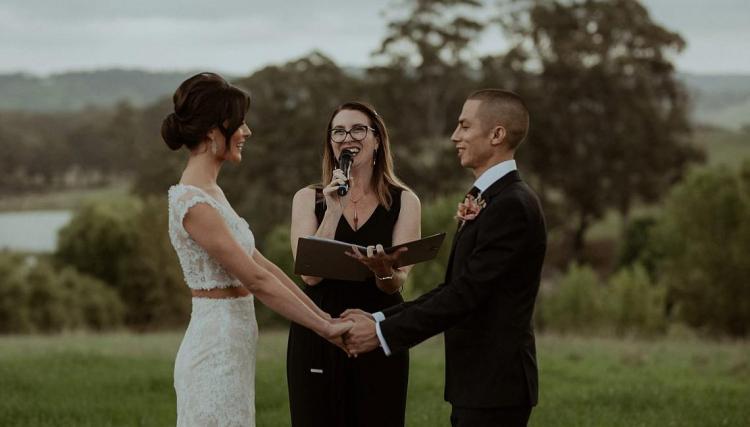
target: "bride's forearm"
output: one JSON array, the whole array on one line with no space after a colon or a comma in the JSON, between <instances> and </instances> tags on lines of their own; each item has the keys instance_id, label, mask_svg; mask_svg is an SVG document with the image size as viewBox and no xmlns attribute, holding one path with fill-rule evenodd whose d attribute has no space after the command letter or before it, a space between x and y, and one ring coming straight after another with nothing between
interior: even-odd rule
<instances>
[{"instance_id":1,"label":"bride's forearm","mask_svg":"<svg viewBox=\"0 0 750 427\"><path fill-rule=\"evenodd\" d=\"M291 289L286 286L270 271L266 271L264 275L263 273L258 274L250 280L246 280L246 287L264 304L274 311L294 322L314 331L320 335L325 336L328 323L327 318L321 315L296 295Z\"/></svg>"},{"instance_id":2,"label":"bride's forearm","mask_svg":"<svg viewBox=\"0 0 750 427\"><path fill-rule=\"evenodd\" d=\"M270 272L302 302L320 316L329 320L330 315L319 308L282 270L275 265L271 264Z\"/></svg>"},{"instance_id":3,"label":"bride's forearm","mask_svg":"<svg viewBox=\"0 0 750 427\"><path fill-rule=\"evenodd\" d=\"M330 315L322 310L315 304L310 299L279 267L265 258L260 252L256 251L253 256L253 259L262 267L271 273L279 282L293 293L296 297L317 314L325 319L329 319Z\"/></svg>"}]
</instances>

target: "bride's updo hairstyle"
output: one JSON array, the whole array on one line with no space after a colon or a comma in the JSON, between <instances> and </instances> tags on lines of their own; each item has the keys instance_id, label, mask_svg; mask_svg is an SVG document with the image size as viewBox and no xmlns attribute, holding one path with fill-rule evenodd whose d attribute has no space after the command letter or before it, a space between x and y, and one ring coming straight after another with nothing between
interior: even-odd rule
<instances>
[{"instance_id":1,"label":"bride's updo hairstyle","mask_svg":"<svg viewBox=\"0 0 750 427\"><path fill-rule=\"evenodd\" d=\"M217 74L205 72L193 76L184 81L173 94L174 111L164 119L161 128L161 136L170 149L177 150L184 145L191 150L197 146L205 139L208 132L215 127L221 131L225 138L226 144L230 143L231 137L244 122L250 103L250 99L247 93L240 89L231 85L223 78Z\"/></svg>"}]
</instances>

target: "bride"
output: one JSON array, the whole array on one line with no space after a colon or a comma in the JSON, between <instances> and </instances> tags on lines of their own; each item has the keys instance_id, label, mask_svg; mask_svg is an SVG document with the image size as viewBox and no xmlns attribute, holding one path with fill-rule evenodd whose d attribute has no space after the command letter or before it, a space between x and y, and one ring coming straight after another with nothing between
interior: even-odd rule
<instances>
[{"instance_id":1,"label":"bride","mask_svg":"<svg viewBox=\"0 0 750 427\"><path fill-rule=\"evenodd\" d=\"M249 107L249 98L245 92L229 84L218 74L202 73L185 80L173 95L174 111L164 119L161 130L162 138L173 151L185 146L190 150L189 160L179 183L169 188L169 234L193 297L191 320L176 357L174 372L174 382L177 398L177 426L255 426L254 385L257 330L253 299L254 295L273 310L340 346L342 335L353 325L332 318L320 309L277 267L256 250L254 237L246 222L233 210L217 183L217 177L224 161L240 162L245 140L252 134L244 119Z\"/></svg>"}]
</instances>

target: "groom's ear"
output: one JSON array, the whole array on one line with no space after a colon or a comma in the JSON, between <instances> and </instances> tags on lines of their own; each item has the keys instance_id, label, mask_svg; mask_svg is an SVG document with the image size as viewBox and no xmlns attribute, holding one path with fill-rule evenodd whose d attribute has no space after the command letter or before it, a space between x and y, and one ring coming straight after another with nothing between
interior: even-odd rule
<instances>
[{"instance_id":1,"label":"groom's ear","mask_svg":"<svg viewBox=\"0 0 750 427\"><path fill-rule=\"evenodd\" d=\"M491 146L498 146L502 144L506 139L507 131L505 127L498 125L491 129L490 140Z\"/></svg>"}]
</instances>

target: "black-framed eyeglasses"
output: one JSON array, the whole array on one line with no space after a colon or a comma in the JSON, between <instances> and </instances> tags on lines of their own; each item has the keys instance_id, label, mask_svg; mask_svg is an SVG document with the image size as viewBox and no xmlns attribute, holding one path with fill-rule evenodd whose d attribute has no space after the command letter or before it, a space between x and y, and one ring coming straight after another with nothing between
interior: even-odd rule
<instances>
[{"instance_id":1,"label":"black-framed eyeglasses","mask_svg":"<svg viewBox=\"0 0 750 427\"><path fill-rule=\"evenodd\" d=\"M348 131L342 128L335 128L330 131L330 135L331 141L337 143L341 143L345 140L347 135L350 135L353 141L360 141L366 138L368 130L372 131L374 133L378 131L374 128L369 126L361 125L355 125Z\"/></svg>"}]
</instances>

